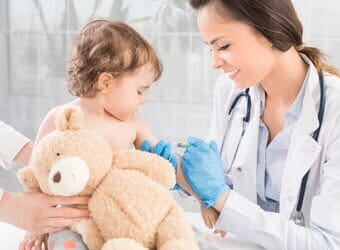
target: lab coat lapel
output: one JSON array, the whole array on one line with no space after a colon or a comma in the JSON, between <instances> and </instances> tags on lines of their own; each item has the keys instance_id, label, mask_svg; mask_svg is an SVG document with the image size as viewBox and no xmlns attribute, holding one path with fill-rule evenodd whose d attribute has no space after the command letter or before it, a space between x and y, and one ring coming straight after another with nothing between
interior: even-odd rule
<instances>
[{"instance_id":1,"label":"lab coat lapel","mask_svg":"<svg viewBox=\"0 0 340 250\"><path fill-rule=\"evenodd\" d=\"M321 146L313 139L312 135L319 125L317 110L318 105L316 105L314 100L319 100L319 91L318 76L315 70L312 69L307 84L301 112L299 119L298 119L292 134L286 163L283 176L280 201L281 206L280 209L282 213L289 217L291 212L296 204L300 189L302 179L318 158L319 154L321 150Z\"/></svg>"},{"instance_id":2,"label":"lab coat lapel","mask_svg":"<svg viewBox=\"0 0 340 250\"><path fill-rule=\"evenodd\" d=\"M235 159L232 170L233 185L235 191L236 191L243 195L250 200L256 203L257 202L256 179L257 157L258 139L259 127L260 113L261 95L263 95L263 90L258 86L254 86L256 87L251 88L250 92L252 104L251 112L251 118L248 125L247 125L245 133L239 148L239 151Z\"/></svg>"}]
</instances>

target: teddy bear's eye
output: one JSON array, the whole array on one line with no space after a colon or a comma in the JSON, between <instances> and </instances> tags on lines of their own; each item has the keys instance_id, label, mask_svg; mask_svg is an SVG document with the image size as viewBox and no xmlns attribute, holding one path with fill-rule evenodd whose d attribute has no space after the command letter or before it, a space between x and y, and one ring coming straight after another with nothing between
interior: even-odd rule
<instances>
[{"instance_id":1,"label":"teddy bear's eye","mask_svg":"<svg viewBox=\"0 0 340 250\"><path fill-rule=\"evenodd\" d=\"M60 153L56 153L57 156L60 156Z\"/></svg>"}]
</instances>

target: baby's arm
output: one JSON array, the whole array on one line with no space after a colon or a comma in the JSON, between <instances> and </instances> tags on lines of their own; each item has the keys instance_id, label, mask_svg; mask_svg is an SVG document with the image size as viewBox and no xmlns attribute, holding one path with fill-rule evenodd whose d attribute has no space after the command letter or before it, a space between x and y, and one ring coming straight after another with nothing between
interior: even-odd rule
<instances>
[{"instance_id":1,"label":"baby's arm","mask_svg":"<svg viewBox=\"0 0 340 250\"><path fill-rule=\"evenodd\" d=\"M133 119L136 129L136 138L134 144L134 145L136 149L140 149L143 142L143 141L148 140L150 143L151 148L155 145L156 145L159 140L158 139L153 133L151 129L147 123L139 117L136 114L135 117Z\"/></svg>"}]
</instances>

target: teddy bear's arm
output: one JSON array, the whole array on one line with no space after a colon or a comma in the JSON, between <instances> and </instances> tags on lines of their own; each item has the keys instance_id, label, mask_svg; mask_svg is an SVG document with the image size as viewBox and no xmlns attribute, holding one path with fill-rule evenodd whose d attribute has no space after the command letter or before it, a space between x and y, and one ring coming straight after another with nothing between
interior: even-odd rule
<instances>
[{"instance_id":1,"label":"teddy bear's arm","mask_svg":"<svg viewBox=\"0 0 340 250\"><path fill-rule=\"evenodd\" d=\"M176 181L175 173L173 168L170 162L155 154L150 153L138 150L119 150L113 153L113 168L126 169L136 170L140 172L161 184L167 188L171 188L175 185Z\"/></svg>"},{"instance_id":2,"label":"teddy bear's arm","mask_svg":"<svg viewBox=\"0 0 340 250\"><path fill-rule=\"evenodd\" d=\"M21 169L17 172L17 176L20 183L24 186L25 190L34 191L40 191L39 185L35 177L33 172L33 168L30 166L28 166Z\"/></svg>"}]
</instances>

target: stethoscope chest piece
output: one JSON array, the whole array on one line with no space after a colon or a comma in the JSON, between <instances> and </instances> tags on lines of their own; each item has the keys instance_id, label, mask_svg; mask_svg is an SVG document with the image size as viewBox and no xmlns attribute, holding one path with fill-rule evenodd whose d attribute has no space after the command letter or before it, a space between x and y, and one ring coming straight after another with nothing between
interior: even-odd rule
<instances>
[{"instance_id":1,"label":"stethoscope chest piece","mask_svg":"<svg viewBox=\"0 0 340 250\"><path fill-rule=\"evenodd\" d=\"M294 214L293 219L296 225L305 226L305 221L304 216L302 212L303 211L295 211Z\"/></svg>"}]
</instances>

